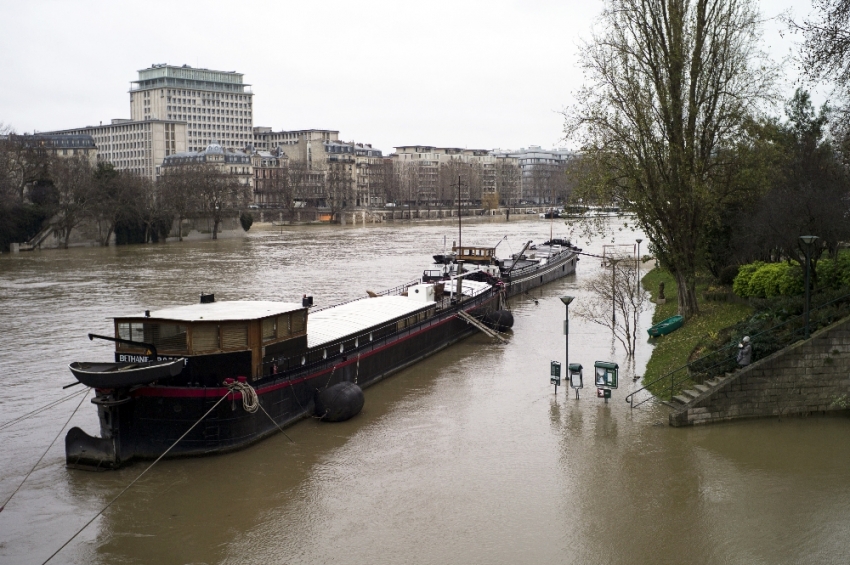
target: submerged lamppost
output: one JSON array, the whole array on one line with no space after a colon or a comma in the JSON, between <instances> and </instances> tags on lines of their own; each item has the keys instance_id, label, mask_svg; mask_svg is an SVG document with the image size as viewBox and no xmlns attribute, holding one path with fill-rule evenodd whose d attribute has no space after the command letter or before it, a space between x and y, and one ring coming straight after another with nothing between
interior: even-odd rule
<instances>
[{"instance_id":1,"label":"submerged lamppost","mask_svg":"<svg viewBox=\"0 0 850 565\"><path fill-rule=\"evenodd\" d=\"M804 243L806 254L805 289L805 309L804 313L805 333L805 339L809 339L810 335L809 319L810 315L810 274L811 252L811 246L819 236L807 235L805 236L800 236L800 240Z\"/></svg>"},{"instance_id":2,"label":"submerged lamppost","mask_svg":"<svg viewBox=\"0 0 850 565\"><path fill-rule=\"evenodd\" d=\"M564 304L566 308L566 316L564 325L565 343L565 366L568 372L569 370L569 325L569 304L574 300L574 296L563 296L559 298Z\"/></svg>"}]
</instances>

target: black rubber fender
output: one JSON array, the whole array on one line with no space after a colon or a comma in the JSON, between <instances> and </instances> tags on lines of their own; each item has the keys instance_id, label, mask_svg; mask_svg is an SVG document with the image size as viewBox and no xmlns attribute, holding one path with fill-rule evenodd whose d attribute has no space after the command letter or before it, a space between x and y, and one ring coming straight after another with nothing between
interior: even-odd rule
<instances>
[{"instance_id":1,"label":"black rubber fender","mask_svg":"<svg viewBox=\"0 0 850 565\"><path fill-rule=\"evenodd\" d=\"M334 422L340 422L345 421L359 414L365 403L364 393L358 385L350 382L341 382L315 393L315 416L325 421Z\"/></svg>"}]
</instances>

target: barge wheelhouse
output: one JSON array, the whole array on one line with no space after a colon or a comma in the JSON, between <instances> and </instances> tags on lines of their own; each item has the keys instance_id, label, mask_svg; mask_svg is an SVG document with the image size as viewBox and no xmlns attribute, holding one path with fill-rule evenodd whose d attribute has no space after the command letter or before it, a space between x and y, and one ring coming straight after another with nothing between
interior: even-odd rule
<instances>
[{"instance_id":1,"label":"barge wheelhouse","mask_svg":"<svg viewBox=\"0 0 850 565\"><path fill-rule=\"evenodd\" d=\"M435 263L423 273L423 280L438 281L456 276L461 264L464 271L480 271L501 281L505 285L507 297L522 293L575 272L581 249L573 246L569 240L561 239L554 239L538 245L532 245L530 240L521 251L507 259L497 259L495 247L453 246L450 254L434 255Z\"/></svg>"},{"instance_id":2,"label":"barge wheelhouse","mask_svg":"<svg viewBox=\"0 0 850 565\"><path fill-rule=\"evenodd\" d=\"M475 327L462 317L461 312L480 318L498 309L502 296L502 285L458 278L448 284L430 284L414 281L371 297L311 312L302 304L252 301L209 302L150 312L140 316L114 318L114 338L105 338L116 342L115 364L72 364L101 367L102 373L93 403L97 405L100 423L100 437L93 437L76 427L66 435L66 459L68 466L84 468L116 468L133 458L158 458L188 430L192 430L168 452L168 457L202 455L242 448L302 418L313 414L315 394L344 381L365 387L475 332ZM118 378L123 371L183 359L176 374L130 385ZM256 395L259 411L242 397Z\"/></svg>"}]
</instances>

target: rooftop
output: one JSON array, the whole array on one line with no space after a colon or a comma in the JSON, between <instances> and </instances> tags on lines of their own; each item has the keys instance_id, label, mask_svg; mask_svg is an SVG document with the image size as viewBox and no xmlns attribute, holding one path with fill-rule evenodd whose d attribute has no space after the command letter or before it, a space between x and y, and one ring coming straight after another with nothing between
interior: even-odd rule
<instances>
[{"instance_id":1,"label":"rooftop","mask_svg":"<svg viewBox=\"0 0 850 565\"><path fill-rule=\"evenodd\" d=\"M302 309L302 304L268 301L222 301L203 304L195 304L163 309L150 312L150 318L186 322L209 321L230 321L253 320L277 315ZM143 314L137 317L145 317Z\"/></svg>"},{"instance_id":2,"label":"rooftop","mask_svg":"<svg viewBox=\"0 0 850 565\"><path fill-rule=\"evenodd\" d=\"M373 298L366 298L318 311L309 315L308 328L308 346L312 348L329 343L349 335L375 327L383 326L391 321L434 305L434 302L426 302L416 301L404 296L384 296Z\"/></svg>"}]
</instances>

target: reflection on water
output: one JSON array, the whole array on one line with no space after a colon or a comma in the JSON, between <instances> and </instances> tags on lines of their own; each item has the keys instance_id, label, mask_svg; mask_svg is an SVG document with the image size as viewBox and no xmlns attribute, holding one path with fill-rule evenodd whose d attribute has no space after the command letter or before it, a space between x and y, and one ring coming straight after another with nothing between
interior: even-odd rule
<instances>
[{"instance_id":1,"label":"reflection on water","mask_svg":"<svg viewBox=\"0 0 850 565\"><path fill-rule=\"evenodd\" d=\"M625 563L845 563L850 556L845 531L850 513L848 421L844 418L765 420L695 429L672 429L666 426L666 408L656 406L631 412L622 399L633 385L627 364L602 328L571 319L570 360L591 368L596 359L621 363L621 387L606 406L589 385L578 400L565 386L555 396L548 377L550 360L563 360L562 293L583 297L576 283L600 267L594 259L584 259L575 275L511 301L517 323L507 345L477 335L367 390L364 410L356 419L336 425L307 420L281 434L243 451L215 457L161 462L56 558L56 563ZM215 292L219 299L297 299L306 291L322 306L413 279L454 234L452 224L427 225L253 230L246 239L150 246L47 252L0 257L0 335L4 336L0 365L5 393L0 401L0 424L65 394L60 388L73 380L65 368L70 361L109 358L110 344L88 342L86 332L110 332L110 316L196 301L199 292ZM0 563L40 563L143 469L143 464L101 474L65 470L61 439L0 517ZM0 498L12 491L73 410L73 400L27 423L0 431ZM463 240L490 246L509 233L500 253L517 252L526 239L547 240L549 223L526 222L472 224ZM92 432L98 430L94 408L86 401L71 423ZM650 350L642 343L633 371L641 372Z\"/></svg>"}]
</instances>

